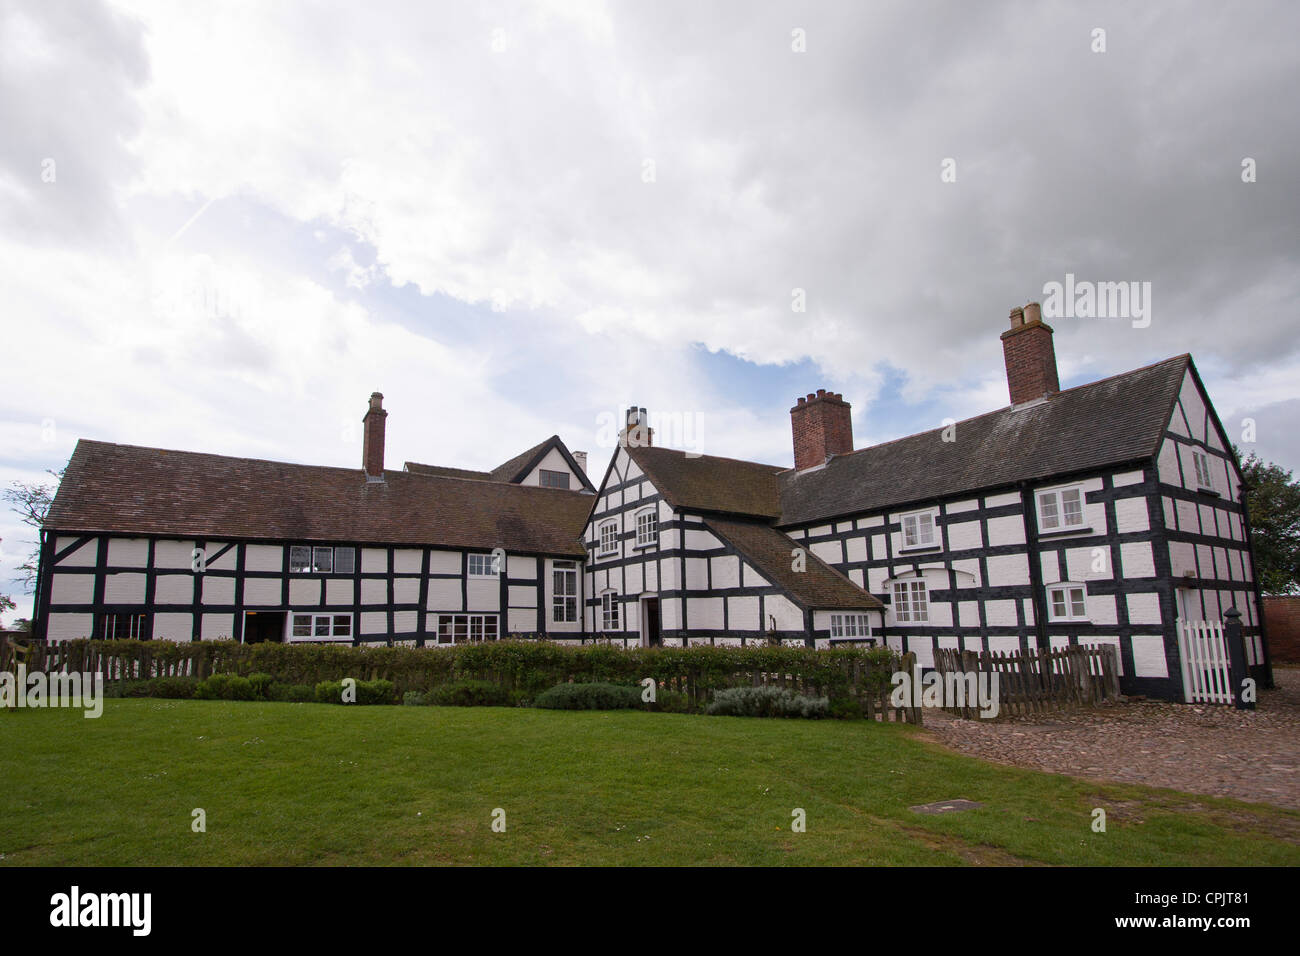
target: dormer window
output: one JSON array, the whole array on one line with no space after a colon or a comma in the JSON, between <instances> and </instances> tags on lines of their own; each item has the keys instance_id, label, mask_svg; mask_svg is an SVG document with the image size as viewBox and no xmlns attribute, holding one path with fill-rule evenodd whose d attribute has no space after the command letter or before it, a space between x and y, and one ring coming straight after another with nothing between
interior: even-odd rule
<instances>
[{"instance_id":1,"label":"dormer window","mask_svg":"<svg viewBox=\"0 0 1300 956\"><path fill-rule=\"evenodd\" d=\"M563 489L570 489L570 474L566 472L539 469L539 484L543 487Z\"/></svg>"}]
</instances>

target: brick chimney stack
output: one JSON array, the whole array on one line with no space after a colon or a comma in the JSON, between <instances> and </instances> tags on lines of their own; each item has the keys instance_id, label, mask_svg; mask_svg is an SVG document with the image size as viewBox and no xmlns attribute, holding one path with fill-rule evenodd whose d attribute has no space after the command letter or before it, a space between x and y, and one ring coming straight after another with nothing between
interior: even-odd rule
<instances>
[{"instance_id":1,"label":"brick chimney stack","mask_svg":"<svg viewBox=\"0 0 1300 956\"><path fill-rule=\"evenodd\" d=\"M653 442L653 429L649 428L646 408L629 407L626 412L625 427L619 431L619 444L625 447L651 447Z\"/></svg>"},{"instance_id":2,"label":"brick chimney stack","mask_svg":"<svg viewBox=\"0 0 1300 956\"><path fill-rule=\"evenodd\" d=\"M370 397L368 410L362 421L364 430L363 441L363 468L368 479L382 481L384 473L385 431L385 420L388 413L382 407L382 393L374 392Z\"/></svg>"},{"instance_id":3,"label":"brick chimney stack","mask_svg":"<svg viewBox=\"0 0 1300 956\"><path fill-rule=\"evenodd\" d=\"M822 465L832 456L846 454L853 450L851 406L839 393L829 393L823 388L816 393L799 398L795 407L790 409L793 439L795 470L799 471Z\"/></svg>"},{"instance_id":4,"label":"brick chimney stack","mask_svg":"<svg viewBox=\"0 0 1300 956\"><path fill-rule=\"evenodd\" d=\"M1031 303L1021 308L1012 309L1010 315L1011 328L1001 334L1011 405L1017 405L1054 394L1059 391L1059 382L1053 342L1053 329L1041 320L1041 306L1037 303Z\"/></svg>"}]
</instances>

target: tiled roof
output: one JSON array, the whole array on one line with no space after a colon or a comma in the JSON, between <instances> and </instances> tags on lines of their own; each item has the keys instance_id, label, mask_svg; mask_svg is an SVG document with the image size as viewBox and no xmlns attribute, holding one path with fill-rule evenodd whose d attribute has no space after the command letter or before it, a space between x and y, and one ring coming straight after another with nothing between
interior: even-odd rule
<instances>
[{"instance_id":1,"label":"tiled roof","mask_svg":"<svg viewBox=\"0 0 1300 956\"><path fill-rule=\"evenodd\" d=\"M1185 354L1140 369L1056 393L1042 401L1003 409L956 423L952 441L945 441L941 428L834 457L823 467L797 474L789 470L780 477L781 526L790 526L846 515L1061 475L1150 457L1156 453L1190 360Z\"/></svg>"},{"instance_id":2,"label":"tiled roof","mask_svg":"<svg viewBox=\"0 0 1300 956\"><path fill-rule=\"evenodd\" d=\"M480 471L412 462L406 462L404 468L407 472L435 476L513 483L521 482L552 447L559 450L579 479L579 483L594 492L582 468L575 461L558 435L554 435L489 471Z\"/></svg>"},{"instance_id":3,"label":"tiled roof","mask_svg":"<svg viewBox=\"0 0 1300 956\"><path fill-rule=\"evenodd\" d=\"M777 476L783 471L781 467L712 456L690 455L682 451L657 447L629 446L627 450L632 459L673 507L695 511L740 515L773 519L780 515Z\"/></svg>"},{"instance_id":4,"label":"tiled roof","mask_svg":"<svg viewBox=\"0 0 1300 956\"><path fill-rule=\"evenodd\" d=\"M706 517L703 523L719 537L730 544L759 572L779 587L798 604L808 609L878 609L884 607L880 601L824 562L809 550L805 552L805 571L794 571L794 549L800 547L783 533L765 523Z\"/></svg>"},{"instance_id":5,"label":"tiled roof","mask_svg":"<svg viewBox=\"0 0 1300 956\"><path fill-rule=\"evenodd\" d=\"M408 461L404 463L404 470L411 473L437 477L445 477L484 481L495 480L490 472L418 463Z\"/></svg>"},{"instance_id":6,"label":"tiled roof","mask_svg":"<svg viewBox=\"0 0 1300 956\"><path fill-rule=\"evenodd\" d=\"M386 470L384 482L368 482L362 470L302 465L80 440L47 517L46 527L63 532L99 532L263 539L401 544L473 548L584 557L581 535L593 502L591 496L572 491Z\"/></svg>"}]
</instances>

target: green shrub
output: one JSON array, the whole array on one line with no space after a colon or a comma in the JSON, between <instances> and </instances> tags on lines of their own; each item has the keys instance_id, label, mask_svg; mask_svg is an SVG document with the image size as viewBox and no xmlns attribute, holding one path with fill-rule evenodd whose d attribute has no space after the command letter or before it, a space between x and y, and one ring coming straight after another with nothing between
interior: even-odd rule
<instances>
[{"instance_id":1,"label":"green shrub","mask_svg":"<svg viewBox=\"0 0 1300 956\"><path fill-rule=\"evenodd\" d=\"M196 684L194 695L197 699L252 700L256 699L257 686L249 678L227 674L216 674Z\"/></svg>"},{"instance_id":2,"label":"green shrub","mask_svg":"<svg viewBox=\"0 0 1300 956\"><path fill-rule=\"evenodd\" d=\"M545 691L534 700L534 707L549 709L582 710L602 710L641 707L641 693L639 688L600 682L560 684Z\"/></svg>"},{"instance_id":3,"label":"green shrub","mask_svg":"<svg viewBox=\"0 0 1300 956\"><path fill-rule=\"evenodd\" d=\"M730 688L718 691L707 709L709 715L719 715L763 717L790 717L819 718L827 716L829 711L829 700L825 697L812 698L797 694L788 689L767 686Z\"/></svg>"},{"instance_id":4,"label":"green shrub","mask_svg":"<svg viewBox=\"0 0 1300 956\"><path fill-rule=\"evenodd\" d=\"M426 695L420 692L411 690L413 691L408 691L403 694L402 703L405 706L421 706L427 703Z\"/></svg>"},{"instance_id":5,"label":"green shrub","mask_svg":"<svg viewBox=\"0 0 1300 956\"><path fill-rule=\"evenodd\" d=\"M426 695L426 703L438 706L510 706L512 702L510 693L498 685L487 681L477 680L460 680L452 683L436 687Z\"/></svg>"},{"instance_id":6,"label":"green shrub","mask_svg":"<svg viewBox=\"0 0 1300 956\"><path fill-rule=\"evenodd\" d=\"M355 703L366 705L391 704L395 702L395 685L390 681L381 679L372 681L355 681ZM315 698L316 702L339 704L344 703L344 681L322 681L315 686Z\"/></svg>"},{"instance_id":7,"label":"green shrub","mask_svg":"<svg viewBox=\"0 0 1300 956\"><path fill-rule=\"evenodd\" d=\"M148 684L150 697L169 699L190 699L194 697L198 682L197 678L187 677L156 677L146 682Z\"/></svg>"},{"instance_id":8,"label":"green shrub","mask_svg":"<svg viewBox=\"0 0 1300 956\"><path fill-rule=\"evenodd\" d=\"M357 703L368 705L390 705L396 702L395 686L393 682L385 679L379 679L371 681L357 681Z\"/></svg>"}]
</instances>

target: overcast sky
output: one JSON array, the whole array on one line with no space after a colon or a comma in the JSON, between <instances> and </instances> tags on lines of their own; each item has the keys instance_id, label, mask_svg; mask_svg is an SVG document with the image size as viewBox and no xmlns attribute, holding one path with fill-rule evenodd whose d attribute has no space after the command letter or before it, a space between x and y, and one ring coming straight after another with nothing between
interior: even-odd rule
<instances>
[{"instance_id":1,"label":"overcast sky","mask_svg":"<svg viewBox=\"0 0 1300 956\"><path fill-rule=\"evenodd\" d=\"M360 419L372 390L385 393L389 467L409 460L489 468L553 433L590 454L597 481L610 455L607 421L629 402L665 416L664 443L780 464L791 463L788 410L797 395L825 386L852 401L859 448L1007 404L1000 339L1010 308L1041 298L1053 280L1150 282L1150 318L1051 318L1064 388L1190 351L1228 430L1240 443L1243 418L1256 420L1256 452L1289 468L1300 467L1298 319L1300 6L1294 3L577 3L496 4L68 2L0 0L0 309L7 352L0 401L0 477L6 485L64 466L78 438L354 467L361 463ZM31 610L11 576L33 535L7 514L0 521L0 589Z\"/></svg>"}]
</instances>

